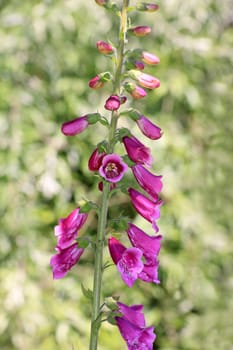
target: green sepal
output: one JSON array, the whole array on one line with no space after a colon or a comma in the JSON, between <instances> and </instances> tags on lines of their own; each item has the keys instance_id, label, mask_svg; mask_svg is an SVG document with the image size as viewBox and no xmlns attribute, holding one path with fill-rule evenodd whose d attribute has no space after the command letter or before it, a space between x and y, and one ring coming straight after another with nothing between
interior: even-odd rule
<instances>
[{"instance_id":1,"label":"green sepal","mask_svg":"<svg viewBox=\"0 0 233 350\"><path fill-rule=\"evenodd\" d=\"M105 126L109 127L109 123L107 119L106 118L102 116L99 120L100 123Z\"/></svg>"},{"instance_id":2,"label":"green sepal","mask_svg":"<svg viewBox=\"0 0 233 350\"><path fill-rule=\"evenodd\" d=\"M85 200L87 199L83 199L79 201L78 204L80 208L80 213L87 213L93 209L98 209L98 207L96 203L91 201Z\"/></svg>"},{"instance_id":3,"label":"green sepal","mask_svg":"<svg viewBox=\"0 0 233 350\"><path fill-rule=\"evenodd\" d=\"M141 115L141 113L137 110L132 108L128 108L130 109L127 109L121 112L120 115L124 115L128 116L133 120L135 121L139 119Z\"/></svg>"},{"instance_id":4,"label":"green sepal","mask_svg":"<svg viewBox=\"0 0 233 350\"><path fill-rule=\"evenodd\" d=\"M93 299L93 291L89 290L91 289L86 289L82 283L81 282L81 287L83 295L88 299L91 300Z\"/></svg>"},{"instance_id":5,"label":"green sepal","mask_svg":"<svg viewBox=\"0 0 233 350\"><path fill-rule=\"evenodd\" d=\"M108 145L106 141L103 141L98 144L97 145L98 152L101 153L105 152L106 154L107 150L107 147Z\"/></svg>"},{"instance_id":6,"label":"green sepal","mask_svg":"<svg viewBox=\"0 0 233 350\"><path fill-rule=\"evenodd\" d=\"M99 113L90 113L92 114L87 114L88 123L90 124L94 124L98 122L100 120L101 116Z\"/></svg>"},{"instance_id":7,"label":"green sepal","mask_svg":"<svg viewBox=\"0 0 233 350\"><path fill-rule=\"evenodd\" d=\"M89 241L88 237L83 237L85 236L81 237L77 239L78 247L81 248L85 249L86 248L89 246Z\"/></svg>"}]
</instances>

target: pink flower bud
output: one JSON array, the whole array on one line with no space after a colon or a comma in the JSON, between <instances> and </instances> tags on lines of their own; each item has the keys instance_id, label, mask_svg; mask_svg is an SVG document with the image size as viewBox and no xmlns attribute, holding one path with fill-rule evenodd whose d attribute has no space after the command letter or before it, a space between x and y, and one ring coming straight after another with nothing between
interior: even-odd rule
<instances>
[{"instance_id":1,"label":"pink flower bud","mask_svg":"<svg viewBox=\"0 0 233 350\"><path fill-rule=\"evenodd\" d=\"M89 82L89 87L93 89L98 89L104 86L104 82L102 82L98 74L96 77L92 78Z\"/></svg>"},{"instance_id":2,"label":"pink flower bud","mask_svg":"<svg viewBox=\"0 0 233 350\"><path fill-rule=\"evenodd\" d=\"M67 136L72 136L76 135L80 133L87 128L89 124L88 121L87 116L83 116L73 120L63 123L61 129L62 133Z\"/></svg>"},{"instance_id":3,"label":"pink flower bud","mask_svg":"<svg viewBox=\"0 0 233 350\"><path fill-rule=\"evenodd\" d=\"M95 1L98 5L103 6L108 5L106 4L110 1L108 0L95 0Z\"/></svg>"},{"instance_id":4,"label":"pink flower bud","mask_svg":"<svg viewBox=\"0 0 233 350\"><path fill-rule=\"evenodd\" d=\"M90 171L98 171L102 163L102 161L103 157L107 154L104 152L100 152L99 153L98 148L96 148L91 155L88 162L88 167Z\"/></svg>"},{"instance_id":5,"label":"pink flower bud","mask_svg":"<svg viewBox=\"0 0 233 350\"><path fill-rule=\"evenodd\" d=\"M137 80L140 85L146 88L150 89L154 89L159 87L160 85L160 81L155 77L136 70L130 70L129 72L129 76L134 79Z\"/></svg>"},{"instance_id":6,"label":"pink flower bud","mask_svg":"<svg viewBox=\"0 0 233 350\"><path fill-rule=\"evenodd\" d=\"M147 92L142 88L132 83L126 82L124 85L125 90L130 93L131 96L135 99L140 99L146 96L147 94Z\"/></svg>"},{"instance_id":7,"label":"pink flower bud","mask_svg":"<svg viewBox=\"0 0 233 350\"><path fill-rule=\"evenodd\" d=\"M115 95L111 95L106 101L105 106L104 105L105 109L112 111L117 110L118 110L121 104L121 100L119 96Z\"/></svg>"},{"instance_id":8,"label":"pink flower bud","mask_svg":"<svg viewBox=\"0 0 233 350\"><path fill-rule=\"evenodd\" d=\"M143 62L139 61L135 61L134 63L134 67L139 70L143 70L145 66L144 66Z\"/></svg>"},{"instance_id":9,"label":"pink flower bud","mask_svg":"<svg viewBox=\"0 0 233 350\"><path fill-rule=\"evenodd\" d=\"M157 140L157 139L161 138L162 134L161 132L161 128L160 128L154 124L148 119L142 115L141 115L138 120L136 120L137 125L144 135L153 140Z\"/></svg>"},{"instance_id":10,"label":"pink flower bud","mask_svg":"<svg viewBox=\"0 0 233 350\"><path fill-rule=\"evenodd\" d=\"M150 151L150 149L142 144L136 137L132 136L133 137L127 137L127 136L123 138L123 142L129 157L133 162L140 164L144 164L148 166L149 168L152 164L152 157Z\"/></svg>"},{"instance_id":11,"label":"pink flower bud","mask_svg":"<svg viewBox=\"0 0 233 350\"><path fill-rule=\"evenodd\" d=\"M96 43L97 49L98 49L100 53L105 54L109 54L113 52L113 47L108 43L103 41L99 41Z\"/></svg>"},{"instance_id":12,"label":"pink flower bud","mask_svg":"<svg viewBox=\"0 0 233 350\"><path fill-rule=\"evenodd\" d=\"M120 103L123 104L127 101L127 97L125 96L120 96Z\"/></svg>"},{"instance_id":13,"label":"pink flower bud","mask_svg":"<svg viewBox=\"0 0 233 350\"><path fill-rule=\"evenodd\" d=\"M104 156L100 167L99 170L100 175L107 181L114 183L118 182L121 180L128 168L128 166L124 163L119 155L115 154L109 154L105 156Z\"/></svg>"},{"instance_id":14,"label":"pink flower bud","mask_svg":"<svg viewBox=\"0 0 233 350\"><path fill-rule=\"evenodd\" d=\"M142 58L141 56L142 61L146 63L147 64L151 65L155 65L159 63L160 61L160 59L156 56L148 52L144 52L143 50L142 54Z\"/></svg>"},{"instance_id":15,"label":"pink flower bud","mask_svg":"<svg viewBox=\"0 0 233 350\"><path fill-rule=\"evenodd\" d=\"M148 26L135 26L137 27L133 27L128 30L128 32L136 36L142 37L147 35L151 32L151 28Z\"/></svg>"},{"instance_id":16,"label":"pink flower bud","mask_svg":"<svg viewBox=\"0 0 233 350\"><path fill-rule=\"evenodd\" d=\"M149 3L141 2L143 3L139 3L136 5L136 9L139 11L154 12L158 10L159 6L157 4Z\"/></svg>"}]
</instances>

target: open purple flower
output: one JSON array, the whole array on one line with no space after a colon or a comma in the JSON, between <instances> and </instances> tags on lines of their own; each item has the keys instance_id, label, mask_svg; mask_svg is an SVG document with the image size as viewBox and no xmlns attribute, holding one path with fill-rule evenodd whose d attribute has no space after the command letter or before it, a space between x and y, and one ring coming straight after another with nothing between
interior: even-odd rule
<instances>
[{"instance_id":1,"label":"open purple flower","mask_svg":"<svg viewBox=\"0 0 233 350\"><path fill-rule=\"evenodd\" d=\"M151 173L141 165L139 164L138 164L134 166L133 165L132 170L134 176L138 183L150 196L153 200L158 200L158 194L162 189L163 185L161 180L163 176L159 175L155 175Z\"/></svg>"},{"instance_id":2,"label":"open purple flower","mask_svg":"<svg viewBox=\"0 0 233 350\"><path fill-rule=\"evenodd\" d=\"M65 249L58 249L59 252L53 256L52 257L50 261L50 265L52 266L53 272L53 278L55 279L59 279L64 277L73 266L77 263L84 251L84 249L80 248L78 248L78 244L74 242L74 244Z\"/></svg>"},{"instance_id":3,"label":"open purple flower","mask_svg":"<svg viewBox=\"0 0 233 350\"><path fill-rule=\"evenodd\" d=\"M130 159L136 163L143 164L147 165L149 168L152 164L152 157L150 151L150 149L142 144L137 138L133 136L129 137L125 136L123 139L123 142L126 149L128 155Z\"/></svg>"},{"instance_id":4,"label":"open purple flower","mask_svg":"<svg viewBox=\"0 0 233 350\"><path fill-rule=\"evenodd\" d=\"M88 121L87 116L83 116L81 117L76 118L73 120L69 121L62 124L61 130L64 135L68 136L72 136L76 135L80 133L87 128L89 124Z\"/></svg>"},{"instance_id":5,"label":"open purple flower","mask_svg":"<svg viewBox=\"0 0 233 350\"><path fill-rule=\"evenodd\" d=\"M142 114L138 120L136 120L136 122L137 124L142 133L147 137L153 140L157 140L157 139L161 138L162 134L161 132L161 128L160 128L154 124L148 119L144 116Z\"/></svg>"},{"instance_id":6,"label":"open purple flower","mask_svg":"<svg viewBox=\"0 0 233 350\"><path fill-rule=\"evenodd\" d=\"M143 270L141 271L139 275L139 279L143 280L145 282L151 283L153 282L159 285L160 281L158 278L158 273L159 261L156 261L152 264L144 264Z\"/></svg>"},{"instance_id":7,"label":"open purple flower","mask_svg":"<svg viewBox=\"0 0 233 350\"><path fill-rule=\"evenodd\" d=\"M117 325L124 340L125 340L128 347L128 350L152 350L153 348L153 343L156 338L153 327L140 327L135 324L130 322L123 317L115 317Z\"/></svg>"},{"instance_id":8,"label":"open purple flower","mask_svg":"<svg viewBox=\"0 0 233 350\"><path fill-rule=\"evenodd\" d=\"M108 245L111 256L114 262L117 266L117 268L121 275L122 279L128 287L131 287L138 277L138 276L143 269L143 263L141 259L142 257L142 252L137 248L127 248L120 242L116 238L112 237L108 241Z\"/></svg>"},{"instance_id":9,"label":"open purple flower","mask_svg":"<svg viewBox=\"0 0 233 350\"><path fill-rule=\"evenodd\" d=\"M162 205L162 201L160 200L155 202L151 200L136 190L132 188L129 188L128 191L133 205L137 212L142 216L148 221L152 223L152 226L157 233L159 229L156 223L156 220L160 218L160 206Z\"/></svg>"},{"instance_id":10,"label":"open purple flower","mask_svg":"<svg viewBox=\"0 0 233 350\"><path fill-rule=\"evenodd\" d=\"M63 218L59 219L59 223L55 228L54 230L55 236L59 237L58 238L58 246L60 249L64 249L71 245L75 239L76 239L78 234L78 230L80 230L84 224L86 220L88 215L85 213L79 213L80 208L77 208L71 212L66 218Z\"/></svg>"},{"instance_id":11,"label":"open purple flower","mask_svg":"<svg viewBox=\"0 0 233 350\"><path fill-rule=\"evenodd\" d=\"M122 178L125 172L127 171L128 167L122 160L120 156L116 154L109 154L105 156L104 156L102 160L102 163L99 169L99 172L102 177L107 181L114 183L119 182Z\"/></svg>"},{"instance_id":12,"label":"open purple flower","mask_svg":"<svg viewBox=\"0 0 233 350\"><path fill-rule=\"evenodd\" d=\"M130 240L133 246L140 249L142 252L147 264L153 264L157 261L157 257L159 253L160 249L160 242L162 238L162 236L161 235L155 236L150 236L145 233L145 232L135 225L129 222L128 226L127 233Z\"/></svg>"}]
</instances>

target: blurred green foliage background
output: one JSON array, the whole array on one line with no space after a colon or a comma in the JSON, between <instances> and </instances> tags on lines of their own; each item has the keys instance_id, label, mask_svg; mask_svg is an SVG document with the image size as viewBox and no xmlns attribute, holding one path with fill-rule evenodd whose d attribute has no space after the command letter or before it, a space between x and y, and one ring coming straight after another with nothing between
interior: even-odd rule
<instances>
[{"instance_id":1,"label":"blurred green foliage background","mask_svg":"<svg viewBox=\"0 0 233 350\"><path fill-rule=\"evenodd\" d=\"M96 178L87 171L87 160L95 145L105 137L102 127L93 126L77 137L65 138L60 131L60 124L74 117L99 110L104 113L103 103L109 93L108 86L100 91L90 91L87 81L99 72L111 69L111 62L97 52L95 45L97 40L117 40L116 20L91 0L32 0L26 1L0 0L0 214L1 220L0 231L0 350L87 350L88 342L90 305L81 292L80 283L91 289L93 256L91 251L85 252L79 264L63 280L53 281L49 261L56 243L53 228L59 218L67 216L83 197L96 201L99 196ZM209 0L162 0L157 14L132 13L132 24L152 26L152 34L144 39L132 38L129 47L140 47L158 55L162 61L158 67L145 70L161 79L161 88L150 92L144 101L133 101L133 106L160 126L164 133L161 140L154 142L146 140L132 123L128 125L134 134L152 149L155 173L164 175L163 206L159 224L164 237L160 260L160 273L161 285L149 285L138 281L132 289L125 287L114 267L107 269L104 276L104 294L120 295L122 301L129 304L144 303L147 323L155 325L157 337L154 349L167 350L233 350L233 319L232 234L230 230L231 212L232 153L233 33L232 2ZM152 228L134 213L126 195L122 195L112 199L111 216L116 217L125 213L149 233ZM126 348L116 328L105 323L101 330L99 350L117 350ZM97 221L95 213L91 213L83 233L95 234Z\"/></svg>"}]
</instances>

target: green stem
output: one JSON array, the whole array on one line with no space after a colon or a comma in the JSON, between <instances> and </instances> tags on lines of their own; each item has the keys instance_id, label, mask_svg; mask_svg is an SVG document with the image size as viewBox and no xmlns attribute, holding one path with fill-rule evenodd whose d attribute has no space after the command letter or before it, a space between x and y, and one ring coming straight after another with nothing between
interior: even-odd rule
<instances>
[{"instance_id":1,"label":"green stem","mask_svg":"<svg viewBox=\"0 0 233 350\"><path fill-rule=\"evenodd\" d=\"M110 187L109 183L104 182L103 188L102 199L99 214L97 236L95 246L95 264L94 271L93 294L92 312L91 329L89 350L97 350L98 342L98 336L100 324L100 319L98 318L100 315L101 294L103 265L103 252L107 222L108 206ZM119 44L117 50L117 58L114 83L113 88L113 94L119 94L120 92L121 75L123 66L124 49L126 40L127 24L127 9L129 5L129 0L123 0L123 4L121 14L121 19L119 37ZM108 142L108 153L113 153L114 147L115 132L117 127L118 115L116 111L112 111Z\"/></svg>"}]
</instances>

